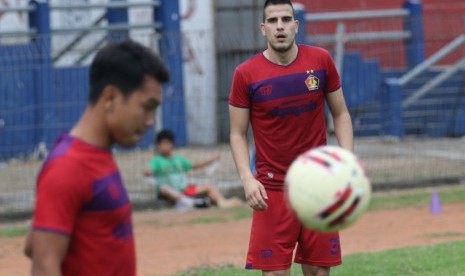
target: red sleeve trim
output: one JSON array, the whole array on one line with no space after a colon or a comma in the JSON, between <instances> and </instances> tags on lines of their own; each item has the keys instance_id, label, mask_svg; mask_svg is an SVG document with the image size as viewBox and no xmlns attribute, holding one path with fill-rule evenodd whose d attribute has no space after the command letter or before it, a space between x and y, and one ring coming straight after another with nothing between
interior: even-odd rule
<instances>
[{"instance_id":1,"label":"red sleeve trim","mask_svg":"<svg viewBox=\"0 0 465 276\"><path fill-rule=\"evenodd\" d=\"M325 93L328 94L335 92L341 88L342 86L341 84L339 87L331 91Z\"/></svg>"},{"instance_id":2,"label":"red sleeve trim","mask_svg":"<svg viewBox=\"0 0 465 276\"><path fill-rule=\"evenodd\" d=\"M243 106L229 102L230 105L238 108L246 109L250 109L251 108L247 106Z\"/></svg>"}]
</instances>

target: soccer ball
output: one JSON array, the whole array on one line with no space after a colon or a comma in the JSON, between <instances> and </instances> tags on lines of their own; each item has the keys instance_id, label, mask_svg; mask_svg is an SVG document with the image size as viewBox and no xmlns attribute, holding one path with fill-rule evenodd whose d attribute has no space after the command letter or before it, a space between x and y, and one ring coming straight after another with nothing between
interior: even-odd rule
<instances>
[{"instance_id":1,"label":"soccer ball","mask_svg":"<svg viewBox=\"0 0 465 276\"><path fill-rule=\"evenodd\" d=\"M365 212L369 204L371 196L371 185L360 162L354 154L347 150L334 146L322 146L308 151L297 157L288 169L285 180L286 194L290 207L304 226L317 232L327 233L339 231L350 226Z\"/></svg>"}]
</instances>

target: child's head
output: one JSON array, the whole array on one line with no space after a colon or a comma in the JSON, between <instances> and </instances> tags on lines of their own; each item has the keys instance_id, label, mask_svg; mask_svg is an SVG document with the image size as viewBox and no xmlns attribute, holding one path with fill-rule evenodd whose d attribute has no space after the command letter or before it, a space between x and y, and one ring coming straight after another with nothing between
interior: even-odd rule
<instances>
[{"instance_id":1,"label":"child's head","mask_svg":"<svg viewBox=\"0 0 465 276\"><path fill-rule=\"evenodd\" d=\"M171 156L172 152L173 152L175 139L174 133L170 130L164 129L166 130L162 130L157 134L156 139L156 147L159 153L163 156Z\"/></svg>"}]
</instances>

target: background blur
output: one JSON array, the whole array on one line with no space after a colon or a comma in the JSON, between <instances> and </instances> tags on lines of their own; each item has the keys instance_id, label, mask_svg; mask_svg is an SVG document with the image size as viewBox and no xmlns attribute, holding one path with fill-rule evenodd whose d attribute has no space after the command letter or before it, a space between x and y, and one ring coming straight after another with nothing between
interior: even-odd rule
<instances>
[{"instance_id":1,"label":"background blur","mask_svg":"<svg viewBox=\"0 0 465 276\"><path fill-rule=\"evenodd\" d=\"M201 160L219 151L223 154L217 171L207 170L190 174L191 181L216 183L225 193L237 192L241 185L235 171L228 144L229 134L228 99L233 71L237 65L263 50L266 44L259 31L264 0L144 0L52 0L48 1L0 0L0 218L30 214L33 206L35 179L42 163L58 134L71 128L86 105L88 67L96 51L108 42L130 37L146 45L162 56L172 72L172 82L164 88L165 101L157 117L156 127L148 133L138 147L130 150L115 148L114 152L132 199L137 204L154 203L155 197L153 185L141 175L153 153L153 136L158 129L169 128L176 132L178 151L194 160ZM460 0L435 1L371 0L295 0L296 17L301 23L298 42L324 47L331 52L341 75L346 100L352 116L356 137L355 150L367 168L376 190L464 183L465 177L465 3ZM328 131L331 136L331 121L328 116ZM336 143L332 135L329 143Z\"/></svg>"}]
</instances>

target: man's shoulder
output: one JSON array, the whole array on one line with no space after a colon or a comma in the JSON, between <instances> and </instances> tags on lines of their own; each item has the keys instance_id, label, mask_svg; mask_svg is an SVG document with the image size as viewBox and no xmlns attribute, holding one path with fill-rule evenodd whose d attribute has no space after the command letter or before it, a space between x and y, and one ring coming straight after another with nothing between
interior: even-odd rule
<instances>
[{"instance_id":1,"label":"man's shoulder","mask_svg":"<svg viewBox=\"0 0 465 276\"><path fill-rule=\"evenodd\" d=\"M52 172L55 177L57 174L72 178L78 175L82 176L91 175L102 173L104 174L109 171L114 171L116 168L112 156L107 152L100 149L92 149L89 145L84 145L75 139L67 139L56 142L57 143L45 161L40 172L42 174L45 172Z\"/></svg>"},{"instance_id":2,"label":"man's shoulder","mask_svg":"<svg viewBox=\"0 0 465 276\"><path fill-rule=\"evenodd\" d=\"M240 64L236 67L237 72L238 71L242 71L243 72L256 70L256 67L261 65L260 64L263 60L263 53L261 52L257 54L256 54Z\"/></svg>"},{"instance_id":3,"label":"man's shoulder","mask_svg":"<svg viewBox=\"0 0 465 276\"><path fill-rule=\"evenodd\" d=\"M309 45L305 45L301 44L300 46L299 44L299 51L304 54L319 55L325 57L330 55L329 51L323 48L315 46Z\"/></svg>"},{"instance_id":4,"label":"man's shoulder","mask_svg":"<svg viewBox=\"0 0 465 276\"><path fill-rule=\"evenodd\" d=\"M85 163L85 160L81 160L78 156L67 153L67 154L60 155L56 156L52 156L46 160L44 164L43 165L42 171L52 169L63 171L74 170L72 171L78 170L82 170L84 173L85 171L83 168L82 163Z\"/></svg>"},{"instance_id":5,"label":"man's shoulder","mask_svg":"<svg viewBox=\"0 0 465 276\"><path fill-rule=\"evenodd\" d=\"M85 165L93 166L97 166L101 165L108 159L112 159L110 152L101 148L86 143L66 133L60 136L46 160L44 164L53 163L63 164L81 163Z\"/></svg>"},{"instance_id":6,"label":"man's shoulder","mask_svg":"<svg viewBox=\"0 0 465 276\"><path fill-rule=\"evenodd\" d=\"M37 181L38 187L48 187L46 190L52 189L62 191L75 191L75 189L80 189L85 186L81 185L89 180L89 171L85 169L82 162L81 162L75 158L68 155L63 155L45 162L38 176Z\"/></svg>"}]
</instances>

